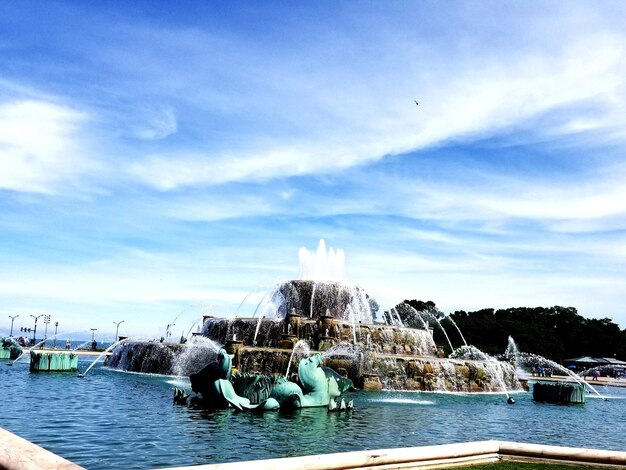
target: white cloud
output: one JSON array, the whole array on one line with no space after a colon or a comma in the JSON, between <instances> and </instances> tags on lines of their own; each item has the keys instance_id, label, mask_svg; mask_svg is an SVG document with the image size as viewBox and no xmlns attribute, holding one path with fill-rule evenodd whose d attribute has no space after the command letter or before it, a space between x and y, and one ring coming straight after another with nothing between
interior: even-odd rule
<instances>
[{"instance_id":1,"label":"white cloud","mask_svg":"<svg viewBox=\"0 0 626 470\"><path fill-rule=\"evenodd\" d=\"M131 126L135 135L140 139L145 140L161 140L177 132L178 128L177 120L173 109L168 107L159 108L153 107L144 112L140 112L134 119L139 120L137 124Z\"/></svg>"},{"instance_id":2,"label":"white cloud","mask_svg":"<svg viewBox=\"0 0 626 470\"><path fill-rule=\"evenodd\" d=\"M404 71L414 78L395 80L392 71L387 71L385 88L380 88L380 80L364 81L365 77L348 76L347 83L360 83L351 90L337 80L345 79L346 71L314 73L307 81L313 83L311 95L303 99L301 113L297 109L265 115L268 120L291 118L297 128L307 128L307 138L282 135L269 123L259 123L254 135L242 128L238 137L246 149L191 152L183 149L173 152L157 153L129 164L129 172L147 184L161 190L244 181L256 181L307 174L320 174L377 160L385 156L428 147L450 139L465 138L476 134L495 133L510 126L520 125L549 112L558 111L559 117L542 131L548 133L574 132L622 127L626 124L622 114L626 85L622 70L626 68L624 37L603 33L577 39L558 52L533 51L503 56L486 57L441 67L437 49L429 51L431 64L409 67ZM577 106L592 100L600 115L589 120ZM276 96L277 102L298 100L303 90L289 90L292 96ZM338 97L336 88L320 86L332 82L347 94ZM425 77L423 67L437 64L434 72ZM259 137L266 126L273 138ZM420 106L412 104L416 88ZM328 109L319 109L319 103L328 103ZM409 49L404 59L410 62ZM383 73L375 67L374 75ZM234 127L233 136L239 131Z\"/></svg>"},{"instance_id":3,"label":"white cloud","mask_svg":"<svg viewBox=\"0 0 626 470\"><path fill-rule=\"evenodd\" d=\"M81 152L81 125L88 119L86 115L70 108L49 102L25 99L0 103L0 188L17 191L43 193L52 193L60 189L63 183L71 182L79 175L93 168Z\"/></svg>"}]
</instances>

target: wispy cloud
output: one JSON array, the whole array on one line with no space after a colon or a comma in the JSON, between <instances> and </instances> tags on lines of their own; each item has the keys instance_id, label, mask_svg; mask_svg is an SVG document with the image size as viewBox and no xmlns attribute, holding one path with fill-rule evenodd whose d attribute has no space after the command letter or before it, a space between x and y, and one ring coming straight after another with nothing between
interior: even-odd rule
<instances>
[{"instance_id":1,"label":"wispy cloud","mask_svg":"<svg viewBox=\"0 0 626 470\"><path fill-rule=\"evenodd\" d=\"M80 125L88 118L85 114L64 106L51 103L32 100L18 100L0 103L0 151L2 155L0 159L0 188L18 191L49 193L55 192L65 183L74 179L81 174L94 170L92 163L82 157L80 146Z\"/></svg>"},{"instance_id":2,"label":"wispy cloud","mask_svg":"<svg viewBox=\"0 0 626 470\"><path fill-rule=\"evenodd\" d=\"M174 111L171 107L156 108L152 107L148 107L145 111L138 113L137 122L132 128L133 132L139 139L148 140L158 140L163 139L177 132L177 122Z\"/></svg>"},{"instance_id":3,"label":"wispy cloud","mask_svg":"<svg viewBox=\"0 0 626 470\"><path fill-rule=\"evenodd\" d=\"M466 139L524 125L528 120L559 110L559 116L540 131L552 135L602 129L612 135L626 124L619 110L623 108L626 85L621 71L626 65L624 37L607 34L598 34L569 44L556 54L512 53L507 57L486 57L441 69L439 74L430 73L425 78L419 66L408 70L414 80L403 78L401 87L382 90L373 88L377 83L360 90L347 90L340 100L340 109L334 101L336 94L333 88L324 89L321 84L329 79L326 73L313 73L308 82L317 81L314 96L303 97L301 106L308 109L313 103L328 102L329 108L315 112L306 109L300 117L294 109L291 117L297 128L307 127L312 140L291 137L269 127L270 139L248 134L243 128L239 136L250 150L225 150L190 153L183 149L147 156L132 163L129 171L150 185L163 190L186 186L210 185L241 181L257 181L308 174L322 174L378 160L386 156L429 147L453 139ZM592 119L582 118L579 110L591 99L599 115ZM437 49L429 52L431 61L438 64ZM420 106L413 105L413 96L420 99ZM276 101L287 99L277 91ZM291 144L276 143L280 139Z\"/></svg>"}]
</instances>

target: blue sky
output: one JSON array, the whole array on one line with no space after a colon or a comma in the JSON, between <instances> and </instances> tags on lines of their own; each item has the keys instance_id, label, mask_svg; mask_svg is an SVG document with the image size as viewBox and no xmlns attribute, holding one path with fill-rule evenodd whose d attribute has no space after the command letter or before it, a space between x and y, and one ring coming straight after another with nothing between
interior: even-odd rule
<instances>
[{"instance_id":1,"label":"blue sky","mask_svg":"<svg viewBox=\"0 0 626 470\"><path fill-rule=\"evenodd\" d=\"M236 2L40 2L4 1L0 6L0 330L9 330L8 315L20 315L15 325L32 326L31 314L49 313L66 333L96 328L102 337L114 332L113 321L125 320L123 333L159 335L169 322L186 331L202 312L228 316L251 311L264 293L278 282L298 276L298 248L316 249L319 239L346 252L346 276L388 307L408 297L434 301L444 311L521 306L574 306L586 317L611 317L625 328L626 230L626 6L620 2Z\"/></svg>"}]
</instances>

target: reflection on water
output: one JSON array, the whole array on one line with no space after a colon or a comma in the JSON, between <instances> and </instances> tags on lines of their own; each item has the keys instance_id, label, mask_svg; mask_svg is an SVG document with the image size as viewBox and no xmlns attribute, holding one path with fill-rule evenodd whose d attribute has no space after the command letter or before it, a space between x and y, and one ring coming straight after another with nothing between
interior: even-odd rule
<instances>
[{"instance_id":1,"label":"reflection on water","mask_svg":"<svg viewBox=\"0 0 626 470\"><path fill-rule=\"evenodd\" d=\"M349 412L329 413L324 409L305 409L292 412L243 413L232 410L207 411L196 407L176 406L172 404L173 387L188 387L188 381L182 378L120 373L96 366L83 380L72 373L46 374L29 374L27 361L9 368L0 360L1 426L90 469L111 468L152 468L368 449L439 444L472 440L494 439L623 450L626 427L626 389L609 387L602 393L614 398L607 402L589 397L585 405L564 406L533 402L529 394L517 394L515 405L508 405L502 394L484 395L386 392L374 393L355 392L345 398L354 399L355 409ZM81 358L80 369L84 369L91 360Z\"/></svg>"}]
</instances>

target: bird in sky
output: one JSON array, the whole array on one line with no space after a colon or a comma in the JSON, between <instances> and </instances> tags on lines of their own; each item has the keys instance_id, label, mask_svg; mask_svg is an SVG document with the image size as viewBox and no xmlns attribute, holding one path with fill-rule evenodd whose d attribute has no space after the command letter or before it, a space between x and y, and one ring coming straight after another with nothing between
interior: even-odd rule
<instances>
[{"instance_id":1,"label":"bird in sky","mask_svg":"<svg viewBox=\"0 0 626 470\"><path fill-rule=\"evenodd\" d=\"M418 104L417 100L414 100L415 104L418 105Z\"/></svg>"}]
</instances>

